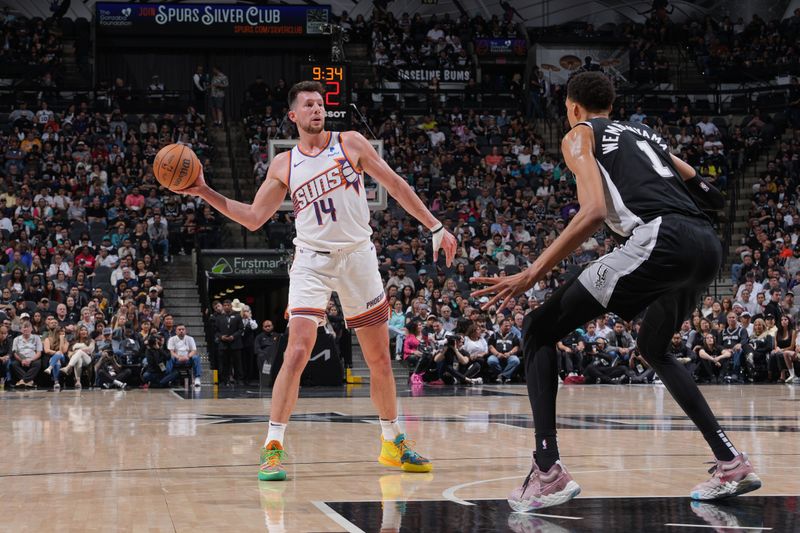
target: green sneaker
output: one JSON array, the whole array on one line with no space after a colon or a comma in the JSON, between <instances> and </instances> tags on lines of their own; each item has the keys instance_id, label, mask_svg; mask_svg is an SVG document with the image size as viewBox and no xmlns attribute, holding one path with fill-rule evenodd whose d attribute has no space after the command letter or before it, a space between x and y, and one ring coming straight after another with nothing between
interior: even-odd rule
<instances>
[{"instance_id":1,"label":"green sneaker","mask_svg":"<svg viewBox=\"0 0 800 533\"><path fill-rule=\"evenodd\" d=\"M283 481L287 477L286 472L281 462L286 453L283 449L282 445L276 440L271 440L261 451L261 464L258 476L259 481Z\"/></svg>"}]
</instances>

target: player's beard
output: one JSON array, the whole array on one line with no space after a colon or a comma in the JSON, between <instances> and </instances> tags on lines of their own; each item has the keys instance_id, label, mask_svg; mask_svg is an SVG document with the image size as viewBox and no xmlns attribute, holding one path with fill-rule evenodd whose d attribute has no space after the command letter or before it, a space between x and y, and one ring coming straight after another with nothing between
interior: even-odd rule
<instances>
[{"instance_id":1,"label":"player's beard","mask_svg":"<svg viewBox=\"0 0 800 533\"><path fill-rule=\"evenodd\" d=\"M306 133L314 135L321 133L324 129L325 125L324 119L322 119L319 126L313 125L311 120L309 120L308 124L303 128Z\"/></svg>"}]
</instances>

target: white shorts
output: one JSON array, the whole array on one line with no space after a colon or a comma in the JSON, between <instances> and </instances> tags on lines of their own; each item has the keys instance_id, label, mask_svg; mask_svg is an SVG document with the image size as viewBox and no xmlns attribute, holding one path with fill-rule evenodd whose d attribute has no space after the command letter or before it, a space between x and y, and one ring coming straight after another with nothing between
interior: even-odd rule
<instances>
[{"instance_id":1,"label":"white shorts","mask_svg":"<svg viewBox=\"0 0 800 533\"><path fill-rule=\"evenodd\" d=\"M290 317L301 316L315 319L319 325L324 321L332 290L337 293L342 306L347 326L354 329L375 325L389 320L389 307L379 271L376 253L373 244L368 244L359 251L321 253L298 246L290 272L289 299L288 305Z\"/></svg>"}]
</instances>

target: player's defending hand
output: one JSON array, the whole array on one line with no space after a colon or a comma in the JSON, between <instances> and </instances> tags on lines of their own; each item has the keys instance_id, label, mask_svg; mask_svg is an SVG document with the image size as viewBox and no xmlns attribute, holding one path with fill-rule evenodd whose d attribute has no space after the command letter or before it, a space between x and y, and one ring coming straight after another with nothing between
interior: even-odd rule
<instances>
[{"instance_id":1,"label":"player's defending hand","mask_svg":"<svg viewBox=\"0 0 800 533\"><path fill-rule=\"evenodd\" d=\"M438 257L438 253L439 247L445 252L446 267L450 267L454 259L457 248L457 243L456 239L452 233L445 229L444 228L440 246L438 247L434 246L433 253L433 259L436 264Z\"/></svg>"},{"instance_id":2,"label":"player's defending hand","mask_svg":"<svg viewBox=\"0 0 800 533\"><path fill-rule=\"evenodd\" d=\"M205 182L203 169L202 167L197 177L192 186L186 188L178 191L172 191L182 194L199 197L203 198L203 193L209 188L206 182Z\"/></svg>"},{"instance_id":3,"label":"player's defending hand","mask_svg":"<svg viewBox=\"0 0 800 533\"><path fill-rule=\"evenodd\" d=\"M509 306L511 299L523 293L532 287L537 280L533 270L530 268L514 275L502 277L479 277L471 278L469 282L488 286L472 292L470 296L477 298L494 294L494 296L485 304L480 308L485 311L494 305L498 305L497 313ZM497 303L502 300L502 304Z\"/></svg>"}]
</instances>

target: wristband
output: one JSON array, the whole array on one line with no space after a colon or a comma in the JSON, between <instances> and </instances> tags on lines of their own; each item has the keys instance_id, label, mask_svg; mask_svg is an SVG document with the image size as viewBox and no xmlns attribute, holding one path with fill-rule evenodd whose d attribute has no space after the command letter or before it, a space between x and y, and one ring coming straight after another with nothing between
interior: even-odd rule
<instances>
[{"instance_id":1,"label":"wristband","mask_svg":"<svg viewBox=\"0 0 800 533\"><path fill-rule=\"evenodd\" d=\"M432 245L434 254L441 248L441 244L445 233L443 230L444 228L443 224L440 222L431 230L432 234Z\"/></svg>"}]
</instances>

